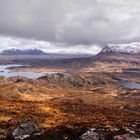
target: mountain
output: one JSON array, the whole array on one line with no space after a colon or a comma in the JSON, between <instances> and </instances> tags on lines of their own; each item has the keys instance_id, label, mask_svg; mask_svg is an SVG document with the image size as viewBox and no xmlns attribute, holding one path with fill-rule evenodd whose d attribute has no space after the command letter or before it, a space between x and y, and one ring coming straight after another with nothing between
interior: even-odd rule
<instances>
[{"instance_id":1,"label":"mountain","mask_svg":"<svg viewBox=\"0 0 140 140\"><path fill-rule=\"evenodd\" d=\"M98 55L105 54L103 55L108 55L115 54L113 55L118 54L140 54L140 43L133 43L129 44L110 44L103 47L101 51L100 51Z\"/></svg>"},{"instance_id":2,"label":"mountain","mask_svg":"<svg viewBox=\"0 0 140 140\"><path fill-rule=\"evenodd\" d=\"M37 49L28 49L24 50L16 49L12 48L14 49L9 49L3 50L1 54L4 55L40 55L47 54L41 50Z\"/></svg>"},{"instance_id":3,"label":"mountain","mask_svg":"<svg viewBox=\"0 0 140 140\"><path fill-rule=\"evenodd\" d=\"M55 53L47 53L41 50L37 49L24 49L24 50L12 48L13 49L7 49L3 50L0 54L0 55L1 60L2 58L4 59L10 57L12 59L11 55L12 56L16 56L16 58L20 59L22 58L26 60L29 59L56 59L60 58L58 59L71 58L82 58L91 57L91 55L89 54L71 54Z\"/></svg>"},{"instance_id":4,"label":"mountain","mask_svg":"<svg viewBox=\"0 0 140 140\"><path fill-rule=\"evenodd\" d=\"M108 46L104 46L101 51L101 53L100 51L98 55L102 54L109 55L114 54L118 54L118 51L117 51L113 48L107 45Z\"/></svg>"}]
</instances>

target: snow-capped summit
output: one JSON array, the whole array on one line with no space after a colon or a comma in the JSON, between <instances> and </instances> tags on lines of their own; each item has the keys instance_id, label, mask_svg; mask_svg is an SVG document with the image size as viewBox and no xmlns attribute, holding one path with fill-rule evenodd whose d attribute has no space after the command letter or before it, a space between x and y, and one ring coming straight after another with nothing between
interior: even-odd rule
<instances>
[{"instance_id":1,"label":"snow-capped summit","mask_svg":"<svg viewBox=\"0 0 140 140\"><path fill-rule=\"evenodd\" d=\"M106 55L113 54L140 54L140 43L133 43L129 44L109 44L103 47L100 53L98 54L108 54Z\"/></svg>"},{"instance_id":2,"label":"snow-capped summit","mask_svg":"<svg viewBox=\"0 0 140 140\"><path fill-rule=\"evenodd\" d=\"M104 46L100 53L109 54L116 53L116 50L115 52L114 48L111 47L107 45L105 46Z\"/></svg>"}]
</instances>

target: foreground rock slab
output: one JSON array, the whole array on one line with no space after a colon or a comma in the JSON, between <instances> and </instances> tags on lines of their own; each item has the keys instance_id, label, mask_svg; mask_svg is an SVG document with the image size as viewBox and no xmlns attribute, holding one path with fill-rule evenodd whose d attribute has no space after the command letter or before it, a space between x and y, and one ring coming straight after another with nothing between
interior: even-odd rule
<instances>
[{"instance_id":1,"label":"foreground rock slab","mask_svg":"<svg viewBox=\"0 0 140 140\"><path fill-rule=\"evenodd\" d=\"M12 133L12 139L17 140L22 140L32 137L43 135L44 131L38 128L39 127L35 124L36 123L27 119L23 119L25 120L21 120L18 124L16 128Z\"/></svg>"},{"instance_id":2,"label":"foreground rock slab","mask_svg":"<svg viewBox=\"0 0 140 140\"><path fill-rule=\"evenodd\" d=\"M81 136L80 137L79 139L82 140L99 140L99 135L91 130L89 130Z\"/></svg>"},{"instance_id":3,"label":"foreground rock slab","mask_svg":"<svg viewBox=\"0 0 140 140\"><path fill-rule=\"evenodd\" d=\"M90 129L83 134L79 137L79 140L140 140L140 135L135 133L135 131L133 131L122 129L111 130L106 128L93 128L91 129Z\"/></svg>"},{"instance_id":4,"label":"foreground rock slab","mask_svg":"<svg viewBox=\"0 0 140 140\"><path fill-rule=\"evenodd\" d=\"M139 138L135 136L131 136L130 134L123 134L125 135L121 135L115 136L113 140L140 140L140 138Z\"/></svg>"}]
</instances>

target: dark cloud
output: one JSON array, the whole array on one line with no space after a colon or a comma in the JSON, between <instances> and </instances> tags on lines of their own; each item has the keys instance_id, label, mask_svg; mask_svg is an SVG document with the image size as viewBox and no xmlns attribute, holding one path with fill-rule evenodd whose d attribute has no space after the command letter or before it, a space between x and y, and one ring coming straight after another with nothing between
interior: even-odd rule
<instances>
[{"instance_id":1,"label":"dark cloud","mask_svg":"<svg viewBox=\"0 0 140 140\"><path fill-rule=\"evenodd\" d=\"M80 0L0 0L0 35L8 35L21 37L28 38L32 38L38 40L44 40L50 42L54 42L66 44L71 45L78 45L76 44L86 45L86 44L90 45L94 43L102 43L100 44L109 43L114 43L127 42L140 41L140 7L140 0Z\"/></svg>"}]
</instances>

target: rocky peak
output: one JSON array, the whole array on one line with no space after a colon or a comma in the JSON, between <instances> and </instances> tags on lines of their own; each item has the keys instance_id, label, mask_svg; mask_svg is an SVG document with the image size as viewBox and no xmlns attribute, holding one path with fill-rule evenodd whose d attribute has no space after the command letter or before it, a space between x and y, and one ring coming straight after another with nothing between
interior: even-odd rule
<instances>
[{"instance_id":1,"label":"rocky peak","mask_svg":"<svg viewBox=\"0 0 140 140\"><path fill-rule=\"evenodd\" d=\"M111 48L112 47L107 46L103 47L103 48L101 52L105 53L108 52L109 52L109 53L113 51Z\"/></svg>"},{"instance_id":2,"label":"rocky peak","mask_svg":"<svg viewBox=\"0 0 140 140\"><path fill-rule=\"evenodd\" d=\"M115 49L115 48L107 45L105 46L104 46L99 54L107 54L105 55L112 54L116 54L120 53L116 50ZM116 45L116 47L117 47L117 46Z\"/></svg>"},{"instance_id":3,"label":"rocky peak","mask_svg":"<svg viewBox=\"0 0 140 140\"><path fill-rule=\"evenodd\" d=\"M113 54L140 54L140 44L136 43L133 43L129 44L109 44L103 47L99 54L104 54L108 55Z\"/></svg>"}]
</instances>

